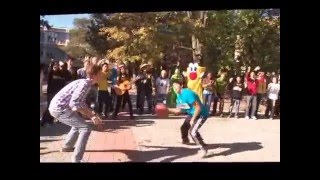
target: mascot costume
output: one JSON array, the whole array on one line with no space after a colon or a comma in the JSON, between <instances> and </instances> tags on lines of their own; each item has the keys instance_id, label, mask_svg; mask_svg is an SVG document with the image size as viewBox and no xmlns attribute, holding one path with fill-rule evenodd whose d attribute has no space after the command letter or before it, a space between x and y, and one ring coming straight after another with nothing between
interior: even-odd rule
<instances>
[{"instance_id":1,"label":"mascot costume","mask_svg":"<svg viewBox=\"0 0 320 180\"><path fill-rule=\"evenodd\" d=\"M171 83L170 88L168 93L167 102L166 100L167 107L176 107L176 99L177 95L176 94L173 90L172 86L172 82L173 80L177 80L181 81L183 80L183 76L180 73L179 69L176 69L174 73L171 78Z\"/></svg>"},{"instance_id":2,"label":"mascot costume","mask_svg":"<svg viewBox=\"0 0 320 180\"><path fill-rule=\"evenodd\" d=\"M187 69L187 71L184 71L183 74L187 79L187 87L195 92L199 97L202 102L203 100L203 92L202 83L202 78L205 73L206 69L206 67L199 66L198 63L190 63Z\"/></svg>"}]
</instances>

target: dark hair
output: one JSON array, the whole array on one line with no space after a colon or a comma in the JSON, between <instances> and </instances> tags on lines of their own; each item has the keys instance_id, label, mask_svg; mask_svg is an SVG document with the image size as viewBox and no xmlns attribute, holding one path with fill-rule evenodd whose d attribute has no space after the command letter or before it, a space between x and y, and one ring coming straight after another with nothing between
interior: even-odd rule
<instances>
[{"instance_id":1,"label":"dark hair","mask_svg":"<svg viewBox=\"0 0 320 180\"><path fill-rule=\"evenodd\" d=\"M90 79L91 78L95 75L96 75L100 72L101 72L102 69L101 66L95 65L91 65L86 69L87 77L88 75Z\"/></svg>"},{"instance_id":2,"label":"dark hair","mask_svg":"<svg viewBox=\"0 0 320 180\"><path fill-rule=\"evenodd\" d=\"M67 62L63 62L63 65L61 65L62 70L67 70L68 66Z\"/></svg>"},{"instance_id":3,"label":"dark hair","mask_svg":"<svg viewBox=\"0 0 320 180\"><path fill-rule=\"evenodd\" d=\"M271 79L271 83L273 80L274 77L276 79L276 83L278 83L279 80L277 76L272 76Z\"/></svg>"},{"instance_id":4,"label":"dark hair","mask_svg":"<svg viewBox=\"0 0 320 180\"><path fill-rule=\"evenodd\" d=\"M110 65L106 62L104 62L99 65L102 67L105 65L109 66Z\"/></svg>"},{"instance_id":5,"label":"dark hair","mask_svg":"<svg viewBox=\"0 0 320 180\"><path fill-rule=\"evenodd\" d=\"M206 75L203 76L206 77L208 76L208 74L211 74L211 79L209 80L213 80L215 77L214 78L214 73L209 71L209 72L206 73Z\"/></svg>"},{"instance_id":6,"label":"dark hair","mask_svg":"<svg viewBox=\"0 0 320 180\"><path fill-rule=\"evenodd\" d=\"M172 82L172 84L176 83L181 85L182 86L183 86L183 82L182 81L177 79L173 79Z\"/></svg>"},{"instance_id":7,"label":"dark hair","mask_svg":"<svg viewBox=\"0 0 320 180\"><path fill-rule=\"evenodd\" d=\"M52 71L54 66L55 65L59 66L59 61L52 61L49 66L48 69L50 71Z\"/></svg>"},{"instance_id":8,"label":"dark hair","mask_svg":"<svg viewBox=\"0 0 320 180\"><path fill-rule=\"evenodd\" d=\"M240 78L240 82L243 82L243 80L242 76L238 75L236 75L233 81L236 82L237 82L237 78L239 77Z\"/></svg>"}]
</instances>

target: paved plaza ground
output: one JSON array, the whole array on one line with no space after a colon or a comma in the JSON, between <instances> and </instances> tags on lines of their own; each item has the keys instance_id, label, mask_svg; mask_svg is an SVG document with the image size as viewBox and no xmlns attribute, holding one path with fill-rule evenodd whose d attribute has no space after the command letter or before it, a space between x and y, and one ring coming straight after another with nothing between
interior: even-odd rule
<instances>
[{"instance_id":1,"label":"paved plaza ground","mask_svg":"<svg viewBox=\"0 0 320 180\"><path fill-rule=\"evenodd\" d=\"M254 120L213 117L209 118L200 130L200 132L209 146L209 157L204 159L199 156L197 147L193 145L185 145L181 144L180 131L180 127L183 122L183 116L176 116L165 119L158 119L150 115L142 117L133 121L129 120L127 113L123 113L118 117L125 120L107 120L105 123L105 130L101 132L95 131L92 132L87 146L87 150L84 156L84 160L88 162L125 162L129 161L138 162L240 162L280 161L280 119L270 120L262 119ZM40 128L40 162L70 162L71 157L71 153L63 152L59 152L66 134L71 128L63 124L56 124L53 126Z\"/></svg>"},{"instance_id":2,"label":"paved plaza ground","mask_svg":"<svg viewBox=\"0 0 320 180\"><path fill-rule=\"evenodd\" d=\"M106 120L103 131L97 131L93 130L90 136L84 158L84 162L280 162L280 119L269 120L269 119L248 120L243 118L238 119L222 117L210 117L201 128L200 132L208 145L209 151L209 157L202 159L198 153L198 148L194 145L182 145L181 140L180 127L184 121L184 116L171 116L167 119L160 119L150 115L144 115L133 120L129 120L128 113L124 112L119 114L119 120ZM67 125L59 123L52 126L46 127L40 127L40 162L70 162L72 153L68 152L59 152L63 144L64 138L70 129ZM40 97L40 110L42 113L46 106L45 97ZM240 110L243 114L245 107L245 102L241 102ZM228 112L229 103L227 100L224 111ZM260 106L260 113L265 111L265 106ZM135 101L134 96L131 100Z\"/></svg>"}]
</instances>

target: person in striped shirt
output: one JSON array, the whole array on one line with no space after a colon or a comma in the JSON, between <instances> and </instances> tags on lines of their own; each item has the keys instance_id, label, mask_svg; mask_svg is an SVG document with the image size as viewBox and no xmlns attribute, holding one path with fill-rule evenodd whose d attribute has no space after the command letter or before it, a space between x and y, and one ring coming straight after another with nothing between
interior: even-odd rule
<instances>
[{"instance_id":1,"label":"person in striped shirt","mask_svg":"<svg viewBox=\"0 0 320 180\"><path fill-rule=\"evenodd\" d=\"M61 150L63 152L67 152L74 151L72 158L72 162L82 162L83 155L85 151L86 146L91 130L89 126L85 121L85 119L79 114L89 117L98 128L101 128L101 120L92 109L89 108L86 102L86 97L90 91L91 85L97 83L101 78L101 66L93 65L89 66L86 72L88 77L87 79L81 79L73 81L60 90L52 99L48 109L51 115L60 121L60 122L72 127L66 138L65 143Z\"/></svg>"}]
</instances>

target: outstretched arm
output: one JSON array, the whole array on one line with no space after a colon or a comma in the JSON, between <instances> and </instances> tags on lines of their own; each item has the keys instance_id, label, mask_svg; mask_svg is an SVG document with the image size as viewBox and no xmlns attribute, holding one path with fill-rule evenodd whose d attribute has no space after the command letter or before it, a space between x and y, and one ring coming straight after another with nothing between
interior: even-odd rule
<instances>
[{"instance_id":1,"label":"outstretched arm","mask_svg":"<svg viewBox=\"0 0 320 180\"><path fill-rule=\"evenodd\" d=\"M179 114L183 111L179 108L167 108L169 112L170 113Z\"/></svg>"}]
</instances>

